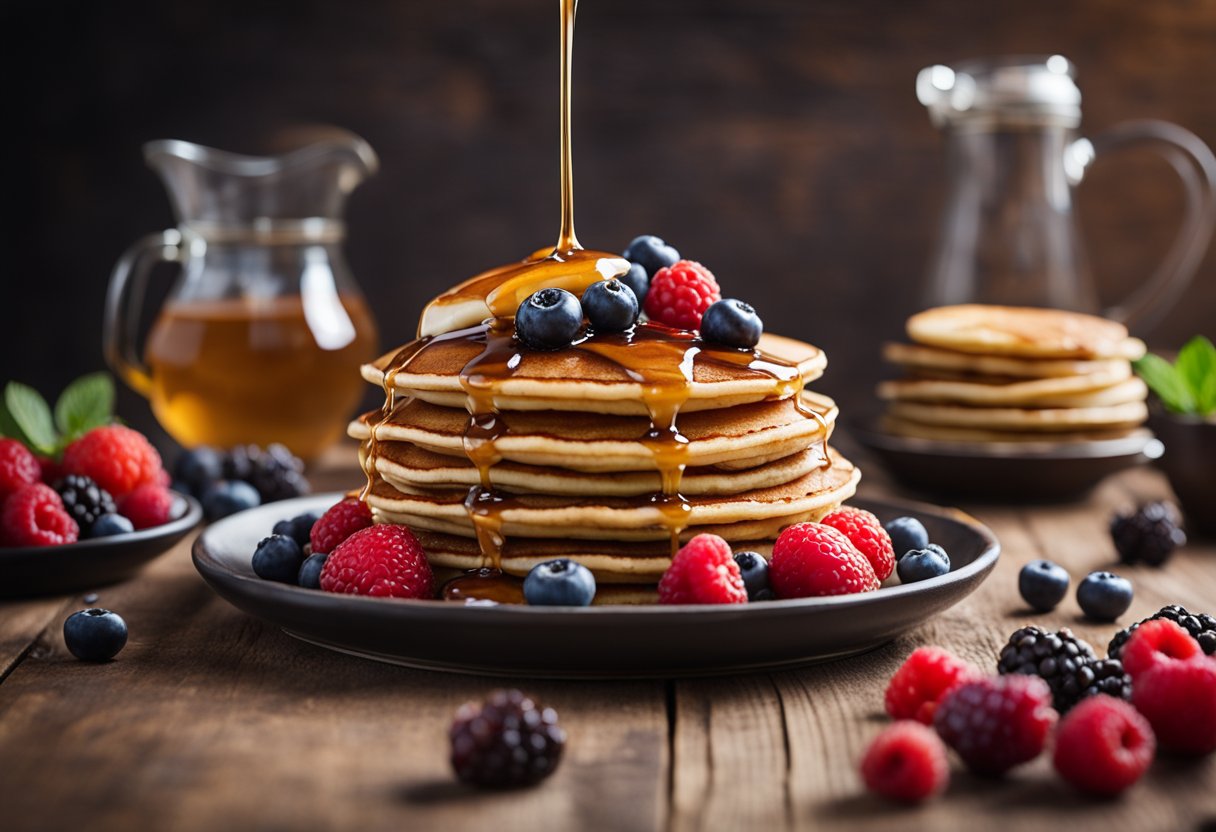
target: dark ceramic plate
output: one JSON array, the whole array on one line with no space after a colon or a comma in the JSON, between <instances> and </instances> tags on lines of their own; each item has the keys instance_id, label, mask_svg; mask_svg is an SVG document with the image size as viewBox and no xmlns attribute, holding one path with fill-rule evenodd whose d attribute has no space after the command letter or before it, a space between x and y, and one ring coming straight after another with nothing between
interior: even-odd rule
<instances>
[{"instance_id":1,"label":"dark ceramic plate","mask_svg":"<svg viewBox=\"0 0 1216 832\"><path fill-rule=\"evenodd\" d=\"M1160 457L1163 446L1147 429L1120 438L1077 442L1042 441L985 443L949 442L891 435L865 424L853 426L849 434L876 456L895 479L908 488L930 495L951 496L965 495L969 500L992 500L1005 502L1046 503L1080 498L1104 478L1123 469Z\"/></svg>"},{"instance_id":2,"label":"dark ceramic plate","mask_svg":"<svg viewBox=\"0 0 1216 832\"><path fill-rule=\"evenodd\" d=\"M852 503L875 512L884 522L902 514L920 517L934 539L951 553L954 568L945 576L906 586L894 585L869 594L722 606L612 606L580 608L510 606L470 607L435 601L408 601L331 594L258 579L251 570L251 552L278 519L331 506L342 494L310 497L256 508L215 523L200 535L193 548L194 563L205 580L223 597L247 613L280 626L290 634L328 648L378 660L423 668L490 674L554 677L658 677L719 674L802 665L871 650L960 601L976 588L995 566L1000 546L990 530L961 512L924 505L857 500Z\"/></svg>"},{"instance_id":3,"label":"dark ceramic plate","mask_svg":"<svg viewBox=\"0 0 1216 832\"><path fill-rule=\"evenodd\" d=\"M127 579L148 561L169 549L197 526L202 517L202 509L194 498L178 494L187 506L185 513L175 520L157 527L116 536L83 540L66 546L33 548L0 548L0 598L6 598L71 593L114 583Z\"/></svg>"}]
</instances>

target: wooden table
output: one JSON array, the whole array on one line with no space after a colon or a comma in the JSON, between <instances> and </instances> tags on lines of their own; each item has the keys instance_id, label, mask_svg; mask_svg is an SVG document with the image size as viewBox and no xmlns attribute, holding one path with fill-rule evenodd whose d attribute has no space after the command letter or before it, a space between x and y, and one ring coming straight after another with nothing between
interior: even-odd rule
<instances>
[{"instance_id":1,"label":"wooden table","mask_svg":"<svg viewBox=\"0 0 1216 832\"><path fill-rule=\"evenodd\" d=\"M905 810L866 795L855 772L860 751L885 723L881 698L887 678L915 646L938 643L987 668L1012 629L1032 622L1073 629L1100 649L1118 627L1084 622L1070 596L1054 615L1032 615L1019 603L1015 579L1022 563L1047 556L1067 566L1075 578L1114 561L1106 526L1111 510L1166 493L1160 476L1144 469L1112 478L1081 504L1038 508L966 506L995 529L1006 550L995 572L970 599L892 644L861 657L795 671L687 681L570 682L492 679L409 670L336 654L303 643L230 607L202 583L182 543L128 583L100 590L98 604L119 611L130 625L131 640L116 662L96 666L75 661L63 646L62 622L84 605L80 596L0 603L0 830L149 830L340 829L344 830L727 829L809 828L974 830L980 828L1142 830L1216 829L1216 763L1161 759L1143 782L1122 800L1096 803L1071 793L1042 757L1000 783L973 778L957 767L947 796L921 809ZM566 758L552 780L522 793L479 793L455 785L448 768L446 730L456 705L509 681L555 706L570 735ZM1192 544L1162 569L1126 568L1138 591L1126 625L1173 601L1197 610L1216 610L1216 547ZM318 487L351 485L358 476L345 460L313 476ZM863 491L872 496L890 492L873 465Z\"/></svg>"}]
</instances>

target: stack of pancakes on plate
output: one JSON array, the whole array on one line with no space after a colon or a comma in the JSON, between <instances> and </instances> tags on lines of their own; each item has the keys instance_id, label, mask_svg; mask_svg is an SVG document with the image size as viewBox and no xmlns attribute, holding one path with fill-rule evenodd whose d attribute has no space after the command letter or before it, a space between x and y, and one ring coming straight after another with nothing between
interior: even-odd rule
<instances>
[{"instance_id":1,"label":"stack of pancakes on plate","mask_svg":"<svg viewBox=\"0 0 1216 832\"><path fill-rule=\"evenodd\" d=\"M1096 316L1050 309L973 305L962 305L929 309L908 319L907 332L913 344L891 343L884 346L885 359L905 369L905 378L880 383L878 395L889 402L883 424L889 433L933 440L983 442L1039 440L1068 441L1119 437L1137 429L1146 418L1146 385L1132 372L1131 361L1144 355L1145 344L1129 336L1125 326Z\"/></svg>"}]
</instances>

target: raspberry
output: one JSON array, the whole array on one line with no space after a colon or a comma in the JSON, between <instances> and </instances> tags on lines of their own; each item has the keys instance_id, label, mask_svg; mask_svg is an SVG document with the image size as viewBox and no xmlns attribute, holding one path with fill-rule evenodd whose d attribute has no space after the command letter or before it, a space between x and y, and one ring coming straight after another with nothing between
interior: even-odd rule
<instances>
[{"instance_id":1,"label":"raspberry","mask_svg":"<svg viewBox=\"0 0 1216 832\"><path fill-rule=\"evenodd\" d=\"M567 734L559 725L556 712L539 704L518 690L498 690L480 707L470 701L459 709L449 731L452 767L461 781L485 787L506 788L532 785L551 775L560 762Z\"/></svg>"},{"instance_id":2,"label":"raspberry","mask_svg":"<svg viewBox=\"0 0 1216 832\"><path fill-rule=\"evenodd\" d=\"M144 483L159 482L163 469L160 456L144 436L136 431L121 425L111 425L94 429L68 446L63 455L63 468L65 472L89 477L116 499L120 499Z\"/></svg>"},{"instance_id":3,"label":"raspberry","mask_svg":"<svg viewBox=\"0 0 1216 832\"><path fill-rule=\"evenodd\" d=\"M421 545L407 527L394 525L377 525L356 532L337 546L330 554L323 568L320 580L321 588L328 592L371 596L421 599L434 597L434 581L432 571Z\"/></svg>"},{"instance_id":4,"label":"raspberry","mask_svg":"<svg viewBox=\"0 0 1216 832\"><path fill-rule=\"evenodd\" d=\"M833 527L808 522L793 525L782 531L773 548L770 564L770 581L777 598L793 598L858 593L878 589L879 582L869 562L848 540L844 535Z\"/></svg>"},{"instance_id":5,"label":"raspberry","mask_svg":"<svg viewBox=\"0 0 1216 832\"><path fill-rule=\"evenodd\" d=\"M870 563L879 582L885 581L895 569L895 557L894 548L890 537L875 515L862 509L848 506L842 506L824 517L820 522L833 527L844 534L858 551L862 553Z\"/></svg>"},{"instance_id":6,"label":"raspberry","mask_svg":"<svg viewBox=\"0 0 1216 832\"><path fill-rule=\"evenodd\" d=\"M1158 664L1172 660L1187 660L1202 654L1198 643L1187 631L1174 622L1166 619L1149 620L1135 630L1121 651L1122 662L1126 671L1134 680Z\"/></svg>"},{"instance_id":7,"label":"raspberry","mask_svg":"<svg viewBox=\"0 0 1216 832\"><path fill-rule=\"evenodd\" d=\"M658 586L659 602L665 604L714 604L747 603L748 597L740 570L732 555L730 545L720 537L710 534L702 534L694 537L680 549L663 575Z\"/></svg>"},{"instance_id":8,"label":"raspberry","mask_svg":"<svg viewBox=\"0 0 1216 832\"><path fill-rule=\"evenodd\" d=\"M944 791L949 779L949 769L945 747L937 735L929 728L919 723L904 720L887 727L872 741L861 762L861 776L870 790L889 799L911 803L923 801Z\"/></svg>"},{"instance_id":9,"label":"raspberry","mask_svg":"<svg viewBox=\"0 0 1216 832\"><path fill-rule=\"evenodd\" d=\"M892 676L885 693L885 710L895 720L913 719L926 725L932 725L934 712L944 696L965 682L977 680L981 676L976 668L944 649L930 646L916 649Z\"/></svg>"},{"instance_id":10,"label":"raspberry","mask_svg":"<svg viewBox=\"0 0 1216 832\"><path fill-rule=\"evenodd\" d=\"M115 502L109 493L102 489L90 478L77 475L69 475L53 486L63 501L65 508L86 535L93 524L101 515L116 513Z\"/></svg>"},{"instance_id":11,"label":"raspberry","mask_svg":"<svg viewBox=\"0 0 1216 832\"><path fill-rule=\"evenodd\" d=\"M681 329L694 330L699 327L704 313L712 303L721 299L720 289L712 273L702 265L694 261L682 260L659 270L651 279L650 286L644 302L645 312L651 320Z\"/></svg>"},{"instance_id":12,"label":"raspberry","mask_svg":"<svg viewBox=\"0 0 1216 832\"><path fill-rule=\"evenodd\" d=\"M166 488L156 484L148 483L138 487L121 500L118 511L130 520L137 530L163 525L173 519L178 505L178 498Z\"/></svg>"},{"instance_id":13,"label":"raspberry","mask_svg":"<svg viewBox=\"0 0 1216 832\"><path fill-rule=\"evenodd\" d=\"M373 521L370 510L366 504L356 499L347 499L334 505L314 524L310 533L311 553L327 554L332 552L337 546L355 532L370 527Z\"/></svg>"},{"instance_id":14,"label":"raspberry","mask_svg":"<svg viewBox=\"0 0 1216 832\"><path fill-rule=\"evenodd\" d=\"M946 696L939 705L934 717L934 726L946 744L955 750L972 771L985 775L999 775L1016 766L1034 759L1042 752L1058 716L1051 706L1051 692L1046 682L1037 677L1014 674L964 683Z\"/></svg>"},{"instance_id":15,"label":"raspberry","mask_svg":"<svg viewBox=\"0 0 1216 832\"><path fill-rule=\"evenodd\" d=\"M1148 721L1127 702L1104 695L1097 695L1081 702L1062 720L1056 733L1053 765L1063 779L1084 792L1102 796L1113 796L1133 785L1147 770L1155 757L1156 741Z\"/></svg>"},{"instance_id":16,"label":"raspberry","mask_svg":"<svg viewBox=\"0 0 1216 832\"><path fill-rule=\"evenodd\" d=\"M41 481L46 484L53 486L58 482L64 478L65 474L62 464L54 459L45 457L37 457L41 472Z\"/></svg>"},{"instance_id":17,"label":"raspberry","mask_svg":"<svg viewBox=\"0 0 1216 832\"><path fill-rule=\"evenodd\" d=\"M21 488L6 500L0 513L0 538L6 546L19 547L37 547L61 545L76 542L79 537L79 527L65 509L61 497L50 487L39 481Z\"/></svg>"},{"instance_id":18,"label":"raspberry","mask_svg":"<svg viewBox=\"0 0 1216 832\"><path fill-rule=\"evenodd\" d=\"M37 458L20 441L3 437L0 441L0 505L9 496L25 486L41 481L41 468Z\"/></svg>"},{"instance_id":19,"label":"raspberry","mask_svg":"<svg viewBox=\"0 0 1216 832\"><path fill-rule=\"evenodd\" d=\"M1150 723L1162 748L1189 755L1205 755L1216 750L1216 662L1205 657L1198 657L1185 661L1163 661L1140 675L1133 686L1133 704Z\"/></svg>"}]
</instances>

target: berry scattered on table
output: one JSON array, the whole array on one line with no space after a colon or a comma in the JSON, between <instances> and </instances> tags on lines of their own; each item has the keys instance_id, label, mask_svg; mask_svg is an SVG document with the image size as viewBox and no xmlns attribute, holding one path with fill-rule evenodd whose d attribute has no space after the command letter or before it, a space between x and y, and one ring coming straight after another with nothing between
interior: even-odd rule
<instances>
[{"instance_id":1,"label":"berry scattered on table","mask_svg":"<svg viewBox=\"0 0 1216 832\"><path fill-rule=\"evenodd\" d=\"M1049 632L1037 626L1028 626L1015 630L998 656L997 669L1000 674L1019 674L1039 677L1047 683L1052 692L1054 705L1058 711L1063 712L1080 698L1081 694L1094 680L1092 670L1087 669L1090 663L1097 660L1092 647L1065 628L1057 632Z\"/></svg>"},{"instance_id":2,"label":"berry scattered on table","mask_svg":"<svg viewBox=\"0 0 1216 832\"><path fill-rule=\"evenodd\" d=\"M202 504L208 520L214 521L257 506L261 504L261 498L258 492L253 486L242 480L219 480L211 485L202 497Z\"/></svg>"},{"instance_id":3,"label":"berry scattered on table","mask_svg":"<svg viewBox=\"0 0 1216 832\"><path fill-rule=\"evenodd\" d=\"M550 287L535 292L518 307L515 319L515 332L520 341L531 348L539 350L553 350L569 346L577 336L582 326L583 311L578 299L566 290Z\"/></svg>"},{"instance_id":4,"label":"berry scattered on table","mask_svg":"<svg viewBox=\"0 0 1216 832\"><path fill-rule=\"evenodd\" d=\"M913 517L905 516L894 519L886 524L885 528L892 541L893 548L897 558L914 549L923 549L929 545L930 541L928 533L921 521Z\"/></svg>"},{"instance_id":5,"label":"berry scattered on table","mask_svg":"<svg viewBox=\"0 0 1216 832\"><path fill-rule=\"evenodd\" d=\"M775 596L770 585L768 561L759 553L751 551L745 551L734 554L734 559L739 568L750 602L773 600Z\"/></svg>"},{"instance_id":6,"label":"berry scattered on table","mask_svg":"<svg viewBox=\"0 0 1216 832\"><path fill-rule=\"evenodd\" d=\"M560 762L567 737L554 710L543 706L518 690L499 690L491 694L484 704L467 703L460 707L450 728L451 764L458 779L472 785L494 788L509 788L533 785L551 775Z\"/></svg>"},{"instance_id":7,"label":"berry scattered on table","mask_svg":"<svg viewBox=\"0 0 1216 832\"><path fill-rule=\"evenodd\" d=\"M1186 660L1203 655L1199 644L1183 627L1167 619L1145 621L1131 635L1121 652L1121 662L1128 673L1134 680L1161 663L1176 660Z\"/></svg>"},{"instance_id":8,"label":"berry scattered on table","mask_svg":"<svg viewBox=\"0 0 1216 832\"><path fill-rule=\"evenodd\" d=\"M102 662L110 660L122 650L128 639L128 628L122 617L112 611L98 608L91 608L74 613L65 620L63 631L65 643L69 651L78 659L93 662Z\"/></svg>"},{"instance_id":9,"label":"berry scattered on table","mask_svg":"<svg viewBox=\"0 0 1216 832\"><path fill-rule=\"evenodd\" d=\"M1108 656L1118 658L1124 645L1137 628L1148 621L1163 619L1172 621L1183 627L1199 644L1205 654L1212 655L1216 652L1216 618L1207 614L1190 612L1184 607L1177 605L1167 605L1149 618L1139 622L1117 633L1112 639L1107 650Z\"/></svg>"},{"instance_id":10,"label":"berry scattered on table","mask_svg":"<svg viewBox=\"0 0 1216 832\"><path fill-rule=\"evenodd\" d=\"M1149 723L1130 703L1100 694L1082 702L1061 720L1056 733L1053 766L1063 779L1081 791L1100 796L1111 796L1121 793L1140 779L1152 763L1156 750L1156 739Z\"/></svg>"},{"instance_id":11,"label":"berry scattered on table","mask_svg":"<svg viewBox=\"0 0 1216 832\"><path fill-rule=\"evenodd\" d=\"M660 604L720 604L747 603L748 596L739 568L734 559L729 544L717 535L701 534L694 537L679 550L659 581L658 594Z\"/></svg>"},{"instance_id":12,"label":"berry scattered on table","mask_svg":"<svg viewBox=\"0 0 1216 832\"><path fill-rule=\"evenodd\" d=\"M1150 723L1161 748L1182 754L1196 756L1209 754L1216 750L1216 661L1206 657L1196 657L1189 660L1161 662L1135 679L1132 701L1136 708Z\"/></svg>"},{"instance_id":13,"label":"berry scattered on table","mask_svg":"<svg viewBox=\"0 0 1216 832\"><path fill-rule=\"evenodd\" d=\"M49 486L37 482L23 487L6 499L0 512L0 542L9 547L41 547L62 545L76 542L79 538L80 530L78 525L67 512L59 495Z\"/></svg>"},{"instance_id":14,"label":"berry scattered on table","mask_svg":"<svg viewBox=\"0 0 1216 832\"><path fill-rule=\"evenodd\" d=\"M860 768L862 779L870 791L892 800L909 803L921 802L943 792L949 781L949 768L945 746L932 729L918 722L904 720L887 727L869 744L863 757Z\"/></svg>"},{"instance_id":15,"label":"berry scattered on table","mask_svg":"<svg viewBox=\"0 0 1216 832\"><path fill-rule=\"evenodd\" d=\"M639 263L631 263L629 271L617 279L630 288L634 294L640 309L649 290L649 276L645 268Z\"/></svg>"},{"instance_id":16,"label":"berry scattered on table","mask_svg":"<svg viewBox=\"0 0 1216 832\"><path fill-rule=\"evenodd\" d=\"M38 458L21 442L11 438L0 438L0 505L9 496L25 486L41 481L42 471Z\"/></svg>"},{"instance_id":17,"label":"berry scattered on table","mask_svg":"<svg viewBox=\"0 0 1216 832\"><path fill-rule=\"evenodd\" d=\"M1046 560L1036 560L1027 564L1020 570L1018 580L1019 592L1024 601L1034 610L1041 612L1048 612L1056 608L1066 595L1070 584L1070 578L1066 570L1057 564Z\"/></svg>"},{"instance_id":18,"label":"berry scattered on table","mask_svg":"<svg viewBox=\"0 0 1216 832\"><path fill-rule=\"evenodd\" d=\"M325 512L313 525L310 532L311 553L328 554L351 535L360 530L370 527L373 522L371 511L366 504L357 499L350 498L337 503Z\"/></svg>"},{"instance_id":19,"label":"berry scattered on table","mask_svg":"<svg viewBox=\"0 0 1216 832\"><path fill-rule=\"evenodd\" d=\"M89 477L118 500L140 485L147 483L161 483L164 471L159 454L143 434L122 425L108 425L93 429L77 440L68 445L63 454L62 464L65 473Z\"/></svg>"},{"instance_id":20,"label":"berry scattered on table","mask_svg":"<svg viewBox=\"0 0 1216 832\"><path fill-rule=\"evenodd\" d=\"M633 239L626 248L622 255L625 259L644 268L647 274L651 279L661 269L672 265L680 260L679 252L659 237L652 235L642 235Z\"/></svg>"},{"instance_id":21,"label":"berry scattered on table","mask_svg":"<svg viewBox=\"0 0 1216 832\"><path fill-rule=\"evenodd\" d=\"M324 592L413 599L428 599L434 596L435 588L432 570L421 545L411 531L405 526L382 524L356 531L340 543L330 554L322 570L320 584Z\"/></svg>"},{"instance_id":22,"label":"berry scattered on table","mask_svg":"<svg viewBox=\"0 0 1216 832\"><path fill-rule=\"evenodd\" d=\"M1014 674L964 683L945 696L937 708L934 718L934 727L947 745L954 749L973 772L985 775L999 775L1038 756L1043 750L1058 717L1051 705L1051 690L1041 678Z\"/></svg>"},{"instance_id":23,"label":"berry scattered on table","mask_svg":"<svg viewBox=\"0 0 1216 832\"><path fill-rule=\"evenodd\" d=\"M950 571L951 563L949 556L941 546L931 543L924 548L911 550L900 557L896 567L901 583L907 584L926 580L944 575Z\"/></svg>"},{"instance_id":24,"label":"berry scattered on table","mask_svg":"<svg viewBox=\"0 0 1216 832\"><path fill-rule=\"evenodd\" d=\"M136 488L121 500L119 507L120 513L129 519L137 530L147 529L167 523L181 512L182 502L173 492L158 484L147 483Z\"/></svg>"},{"instance_id":25,"label":"berry scattered on table","mask_svg":"<svg viewBox=\"0 0 1216 832\"><path fill-rule=\"evenodd\" d=\"M190 490L187 492L198 496L205 492L210 484L224 477L224 455L216 449L206 446L201 446L181 452L173 467L173 479Z\"/></svg>"},{"instance_id":26,"label":"berry scattered on table","mask_svg":"<svg viewBox=\"0 0 1216 832\"><path fill-rule=\"evenodd\" d=\"M693 261L681 260L652 274L650 286L644 306L650 320L680 329L695 330L700 326L703 315L712 303L721 299L720 289L712 273L701 264Z\"/></svg>"},{"instance_id":27,"label":"berry scattered on table","mask_svg":"<svg viewBox=\"0 0 1216 832\"><path fill-rule=\"evenodd\" d=\"M113 497L89 477L78 475L68 475L53 486L62 499L66 511L77 523L83 535L87 533L97 519L103 515L116 513L117 509Z\"/></svg>"},{"instance_id":28,"label":"berry scattered on table","mask_svg":"<svg viewBox=\"0 0 1216 832\"><path fill-rule=\"evenodd\" d=\"M902 720L911 719L932 726L935 711L942 698L961 684L981 678L980 672L973 666L943 648L928 646L915 649L890 679L884 697L885 710L893 719Z\"/></svg>"},{"instance_id":29,"label":"berry scattered on table","mask_svg":"<svg viewBox=\"0 0 1216 832\"><path fill-rule=\"evenodd\" d=\"M253 486L258 491L262 504L298 497L309 493L311 488L304 474L304 463L282 444L273 443L262 449L255 445L237 446L226 454L226 476L232 478L238 469L244 473L239 478Z\"/></svg>"},{"instance_id":30,"label":"berry scattered on table","mask_svg":"<svg viewBox=\"0 0 1216 832\"><path fill-rule=\"evenodd\" d=\"M1155 566L1163 565L1178 547L1185 545L1187 538L1180 524L1180 514L1172 504L1161 501L1147 503L1128 513L1116 515L1110 525L1111 536L1121 561L1128 564L1144 563Z\"/></svg>"},{"instance_id":31,"label":"berry scattered on table","mask_svg":"<svg viewBox=\"0 0 1216 832\"><path fill-rule=\"evenodd\" d=\"M301 587L312 589L321 589L320 578L324 565L330 555L318 553L307 556L303 561L298 571L297 582Z\"/></svg>"},{"instance_id":32,"label":"berry scattered on table","mask_svg":"<svg viewBox=\"0 0 1216 832\"><path fill-rule=\"evenodd\" d=\"M820 523L833 527L845 535L853 546L865 556L871 565L879 582L886 580L895 569L895 552L890 537L875 515L862 509L849 506L841 506L821 519Z\"/></svg>"},{"instance_id":33,"label":"berry scattered on table","mask_svg":"<svg viewBox=\"0 0 1216 832\"><path fill-rule=\"evenodd\" d=\"M311 530L321 515L310 512L277 522L272 529L272 533L285 535L293 538L301 547L310 544Z\"/></svg>"},{"instance_id":34,"label":"berry scattered on table","mask_svg":"<svg viewBox=\"0 0 1216 832\"><path fill-rule=\"evenodd\" d=\"M536 565L525 578L523 584L524 597L529 605L542 606L590 606L596 594L596 581L591 571L581 564L568 559L555 559Z\"/></svg>"},{"instance_id":35,"label":"berry scattered on table","mask_svg":"<svg viewBox=\"0 0 1216 832\"><path fill-rule=\"evenodd\" d=\"M757 345L763 332L763 323L756 311L751 305L737 299L722 299L713 303L705 310L700 323L700 333L703 340L732 347L750 349Z\"/></svg>"},{"instance_id":36,"label":"berry scattered on table","mask_svg":"<svg viewBox=\"0 0 1216 832\"><path fill-rule=\"evenodd\" d=\"M294 584L297 583L304 556L300 547L292 537L278 534L273 534L259 542L252 556L252 566L255 573L262 579Z\"/></svg>"},{"instance_id":37,"label":"berry scattered on table","mask_svg":"<svg viewBox=\"0 0 1216 832\"><path fill-rule=\"evenodd\" d=\"M774 545L769 568L770 582L777 598L796 598L857 593L877 590L880 583L869 561L849 541L845 535L833 527L817 523L805 522L792 525L783 530Z\"/></svg>"},{"instance_id":38,"label":"berry scattered on table","mask_svg":"<svg viewBox=\"0 0 1216 832\"><path fill-rule=\"evenodd\" d=\"M1111 622L1116 620L1130 607L1133 597L1133 589L1130 581L1116 574L1104 571L1097 571L1089 574L1078 584L1076 596L1079 605L1086 616L1097 621Z\"/></svg>"},{"instance_id":39,"label":"berry scattered on table","mask_svg":"<svg viewBox=\"0 0 1216 832\"><path fill-rule=\"evenodd\" d=\"M633 326L639 316L639 306L637 297L630 287L616 279L597 281L587 288L581 298L582 309L594 332L622 332Z\"/></svg>"},{"instance_id":40,"label":"berry scattered on table","mask_svg":"<svg viewBox=\"0 0 1216 832\"><path fill-rule=\"evenodd\" d=\"M99 538L131 533L136 530L130 519L116 513L102 515L93 523L87 535L92 538Z\"/></svg>"}]
</instances>

